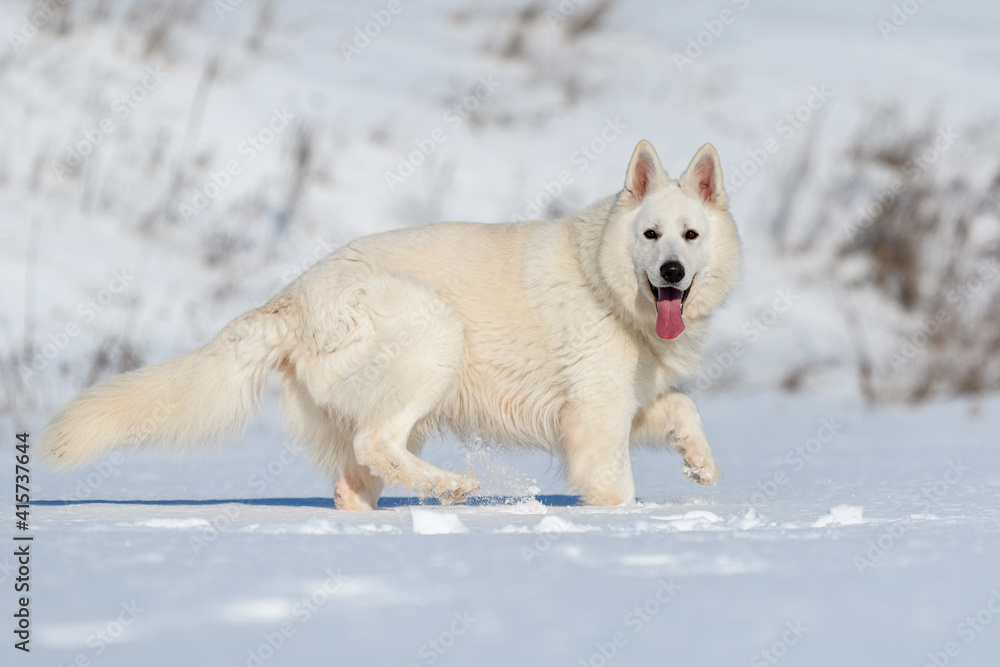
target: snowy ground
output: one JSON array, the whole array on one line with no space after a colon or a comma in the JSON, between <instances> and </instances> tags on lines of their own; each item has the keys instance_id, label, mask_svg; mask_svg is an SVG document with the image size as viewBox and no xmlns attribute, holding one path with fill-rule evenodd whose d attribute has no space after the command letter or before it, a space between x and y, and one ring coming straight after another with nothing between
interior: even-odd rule
<instances>
[{"instance_id":1,"label":"snowy ground","mask_svg":"<svg viewBox=\"0 0 1000 667\"><path fill-rule=\"evenodd\" d=\"M37 433L49 413L90 378L97 348L128 349L148 364L203 343L229 319L262 301L326 252L357 235L440 219L498 220L565 213L619 188L634 143L649 138L674 177L705 140L718 147L746 252L746 278L715 325L704 374L691 380L724 478L710 490L686 481L677 456L658 450L633 454L640 506L615 510L576 507L554 463L542 455L472 452L451 441L427 449L427 459L457 470L471 464L484 483L484 496L463 507L420 506L391 489L378 513L343 515L332 509L330 484L283 444L272 400L241 444L182 460L157 452L131 452L64 476L33 466L32 654L0 647L3 665L582 665L995 665L1000 651L1000 446L1000 403L992 398L873 410L858 398L852 331L844 325L843 289L825 277L836 256L829 247L798 258L776 252L768 229L804 146L813 145L820 174L838 169L860 120L886 100L902 104L907 116L962 128L1000 110L1000 9L989 1L942 3L747 1L700 3L621 2L573 39L565 27L598 3L542 2L567 20L520 22L500 3L411 3L348 61L342 46L389 4L296 2L244 3L220 14L206 3L160 32L157 11L186 3L82 3L65 33L54 18L41 33L16 41L35 4L3 1L0 82L0 369L31 370L23 385L0 382L0 455L9 457L16 429ZM858 308L879 359L898 349L895 307L860 289ZM439 126L448 137L400 185L385 180ZM69 176L57 168L107 117L116 125ZM12 628L14 559L6 546L0 559L0 605ZM180 208L208 190L233 159L240 169L196 215ZM243 151L245 141L288 112L296 117L260 150ZM802 395L777 393L783 379L804 366L812 370ZM811 100L816 108L788 134L781 122ZM8 477L0 506L5 532L14 519ZM746 166L771 137L779 143L764 165ZM962 137L944 158L960 164L973 140ZM563 169L573 178L551 202L544 197ZM305 171L295 176L302 136L312 151ZM114 100L143 88L122 118ZM675 60L699 37L705 43L689 63ZM898 5L920 8L888 29ZM480 91L469 115L447 115ZM736 340L745 346L736 357L715 354ZM25 337L34 342L31 359L18 361ZM827 219L834 232L858 220ZM805 191L803 200L822 204L820 191ZM580 146L602 146L591 159Z\"/></svg>"},{"instance_id":2,"label":"snowy ground","mask_svg":"<svg viewBox=\"0 0 1000 667\"><path fill-rule=\"evenodd\" d=\"M1000 453L994 438L1000 424L997 401L983 404L973 416L965 403L873 413L848 400L807 400L767 395L703 400L703 412L725 478L713 489L699 487L682 478L678 457L661 451L636 454L640 507L613 509L574 507L546 457L493 455L494 465L477 468L491 489L508 497L524 488L523 474L536 478L542 494L485 506L415 507L412 499L388 496L379 512L344 515L331 508L327 484L291 453L280 463L276 433L265 417L244 443L225 453L180 462L149 453L127 453L122 460L63 476L37 471L35 522L34 564L37 653L29 664L70 664L80 654L100 665L167 664L254 665L249 651L268 656L268 637L281 646L265 664L478 665L603 663L591 655L622 632L613 664L757 665L767 649L788 665L918 665L953 641L962 652L953 664L990 666L1000 651L1000 615L989 623L1000 603L996 556L1000 549ZM99 656L101 632L116 634L121 605L134 603L143 610ZM465 466L452 447L440 446L428 458ZM961 631L960 624L979 613L982 632Z\"/></svg>"}]
</instances>

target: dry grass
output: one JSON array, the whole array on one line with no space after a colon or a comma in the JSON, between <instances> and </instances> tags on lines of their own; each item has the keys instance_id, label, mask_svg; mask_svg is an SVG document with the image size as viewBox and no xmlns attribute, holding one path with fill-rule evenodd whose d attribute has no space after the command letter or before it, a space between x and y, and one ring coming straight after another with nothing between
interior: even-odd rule
<instances>
[{"instance_id":1,"label":"dry grass","mask_svg":"<svg viewBox=\"0 0 1000 667\"><path fill-rule=\"evenodd\" d=\"M315 157L315 151L316 129L306 122L300 122L295 125L292 135L292 145L290 153L289 182L282 209L278 215L278 234L284 234L295 217L307 186Z\"/></svg>"},{"instance_id":2,"label":"dry grass","mask_svg":"<svg viewBox=\"0 0 1000 667\"><path fill-rule=\"evenodd\" d=\"M40 349L10 349L0 357L0 416L20 416L52 411L69 396L108 377L138 368L144 364L144 356L137 344L124 336L108 334L104 336L86 357L75 357L64 351L50 359L41 356Z\"/></svg>"},{"instance_id":3,"label":"dry grass","mask_svg":"<svg viewBox=\"0 0 1000 667\"><path fill-rule=\"evenodd\" d=\"M590 94L593 84L587 82L587 63L589 58L595 57L588 45L588 38L599 32L605 25L618 0L598 0L593 2L581 0L552 3L529 0L520 4L497 8L486 6L478 11L479 17L488 25L487 38L483 46L485 51L524 65L530 69L534 85L547 90L562 91L561 103L567 107L579 104ZM468 22L471 14L466 12L454 17L457 22Z\"/></svg>"},{"instance_id":4,"label":"dry grass","mask_svg":"<svg viewBox=\"0 0 1000 667\"><path fill-rule=\"evenodd\" d=\"M995 121L961 129L955 134L931 116L921 123L908 124L898 109L884 106L858 132L848 153L845 175L830 191L831 207L853 212L847 231L836 240L838 264L864 267L843 280L849 293L871 287L898 307L902 324L887 355L875 359L865 348L858 351L859 381L873 400L923 401L932 398L1000 391L1000 278L997 261L1000 256L1000 208L997 197L1000 180ZM853 337L863 341L863 331ZM864 321L852 315L854 323Z\"/></svg>"}]
</instances>

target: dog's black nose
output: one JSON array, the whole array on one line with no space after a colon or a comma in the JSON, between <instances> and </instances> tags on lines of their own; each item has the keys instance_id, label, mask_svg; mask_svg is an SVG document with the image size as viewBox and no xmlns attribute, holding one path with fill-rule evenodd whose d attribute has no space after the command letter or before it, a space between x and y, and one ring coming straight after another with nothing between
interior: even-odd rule
<instances>
[{"instance_id":1,"label":"dog's black nose","mask_svg":"<svg viewBox=\"0 0 1000 667\"><path fill-rule=\"evenodd\" d=\"M661 266L660 271L662 278L669 283L677 283L683 279L685 275L684 267L677 261L668 261Z\"/></svg>"}]
</instances>

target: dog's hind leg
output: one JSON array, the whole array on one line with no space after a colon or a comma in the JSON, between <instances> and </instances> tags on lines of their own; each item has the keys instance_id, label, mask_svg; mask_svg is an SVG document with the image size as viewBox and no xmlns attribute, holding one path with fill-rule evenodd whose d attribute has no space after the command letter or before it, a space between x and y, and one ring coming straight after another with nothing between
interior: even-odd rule
<instances>
[{"instance_id":1,"label":"dog's hind leg","mask_svg":"<svg viewBox=\"0 0 1000 667\"><path fill-rule=\"evenodd\" d=\"M361 430L355 440L355 451L360 463L365 464L387 484L400 486L415 491L422 497L435 497L445 503L460 502L479 489L478 481L473 478L443 470L424 461L413 455L406 446L408 435L415 422L416 410L409 410L381 424Z\"/></svg>"},{"instance_id":2,"label":"dog's hind leg","mask_svg":"<svg viewBox=\"0 0 1000 667\"><path fill-rule=\"evenodd\" d=\"M411 277L397 274L382 276L365 284L366 297L359 310L369 332L338 372L345 380L329 395L338 413L350 415L355 427L352 444L353 454L358 466L388 485L400 485L423 496L437 497L444 502L460 501L475 491L479 485L474 479L443 470L418 458L408 445L419 451L419 435L425 425L442 413L442 406L457 398L464 360L464 330L458 315L441 299L430 285ZM348 479L345 487L354 488Z\"/></svg>"},{"instance_id":3,"label":"dog's hind leg","mask_svg":"<svg viewBox=\"0 0 1000 667\"><path fill-rule=\"evenodd\" d=\"M351 471L344 471L335 486L334 499L336 508L340 510L365 511L375 510L378 506L378 501L383 485L382 480L373 476L368 470L355 465Z\"/></svg>"},{"instance_id":4,"label":"dog's hind leg","mask_svg":"<svg viewBox=\"0 0 1000 667\"><path fill-rule=\"evenodd\" d=\"M334 489L334 500L337 508L343 510L375 510L384 483L365 468L358 465L353 453L353 433L348 422L331 417L330 413L316 404L304 386L297 381L290 369L285 369L281 398L282 413L286 431L291 439L306 446L312 463L336 483Z\"/></svg>"},{"instance_id":5,"label":"dog's hind leg","mask_svg":"<svg viewBox=\"0 0 1000 667\"><path fill-rule=\"evenodd\" d=\"M377 509L378 499L384 486L382 478L373 475L368 467L359 465L351 444L349 455L349 462L342 472L336 485L334 499L337 508L343 510L370 510ZM423 445L423 437L414 432L409 438L408 449L414 456L418 456Z\"/></svg>"}]
</instances>

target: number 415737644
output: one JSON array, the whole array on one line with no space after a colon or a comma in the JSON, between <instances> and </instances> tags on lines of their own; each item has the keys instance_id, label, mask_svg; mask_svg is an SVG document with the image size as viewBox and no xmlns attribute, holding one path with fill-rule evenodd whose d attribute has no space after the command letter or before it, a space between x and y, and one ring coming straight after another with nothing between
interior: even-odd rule
<instances>
[{"instance_id":1,"label":"number 415737644","mask_svg":"<svg viewBox=\"0 0 1000 667\"><path fill-rule=\"evenodd\" d=\"M15 459L16 464L15 473L15 494L17 527L22 530L27 530L30 498L29 484L30 480L28 464L30 460L28 438L28 433L21 433L16 436L19 443L15 448L17 452Z\"/></svg>"}]
</instances>

